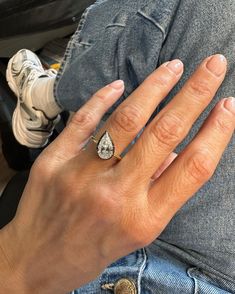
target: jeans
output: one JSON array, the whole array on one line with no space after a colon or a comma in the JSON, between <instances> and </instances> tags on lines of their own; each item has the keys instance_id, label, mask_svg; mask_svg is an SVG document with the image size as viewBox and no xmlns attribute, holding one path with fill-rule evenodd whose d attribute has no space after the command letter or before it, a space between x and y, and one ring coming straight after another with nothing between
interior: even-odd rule
<instances>
[{"instance_id":1,"label":"jeans","mask_svg":"<svg viewBox=\"0 0 235 294\"><path fill-rule=\"evenodd\" d=\"M155 68L166 61L178 58L185 63L185 71L181 80L156 110L156 114L173 98L203 59L208 56L219 52L226 56L229 64L226 79L213 100L194 125L189 135L176 150L179 154L193 138L216 103L222 98L234 95L235 86L235 1L231 0L124 0L97 0L84 14L77 30L68 46L63 64L56 81L55 88L55 96L59 104L66 109L76 111L86 102L95 91L116 79L124 79L126 87L125 93L118 103L107 112L106 117L110 115L118 104L126 98ZM186 267L193 267L208 278L200 277L198 284L206 283L219 285L220 288L235 293L235 151L235 142L233 137L212 179L178 212L159 238L154 243L164 242L166 252L171 251L178 259L186 264L184 273L188 280L196 282L196 277L188 277L197 270L187 272ZM156 273L161 265L154 262L155 258L151 255L149 259L156 268ZM181 266L172 275L180 278L177 272L182 272ZM192 293L193 285L189 292L185 287L184 293ZM202 290L197 293L211 293ZM176 263L172 258L172 267ZM152 293L156 293L154 286ZM200 100L200 88L198 94Z\"/></svg>"},{"instance_id":2,"label":"jeans","mask_svg":"<svg viewBox=\"0 0 235 294\"><path fill-rule=\"evenodd\" d=\"M166 251L162 246L162 241L151 245L147 248L139 250L120 260L112 265L95 281L71 293L74 294L85 294L126 293L135 293L133 292L115 292L115 285L122 279L127 279L133 281L136 293L151 294L189 294L225 294L232 293L222 289L207 276L200 271L200 269L192 265L186 263L178 258L173 253Z\"/></svg>"}]
</instances>

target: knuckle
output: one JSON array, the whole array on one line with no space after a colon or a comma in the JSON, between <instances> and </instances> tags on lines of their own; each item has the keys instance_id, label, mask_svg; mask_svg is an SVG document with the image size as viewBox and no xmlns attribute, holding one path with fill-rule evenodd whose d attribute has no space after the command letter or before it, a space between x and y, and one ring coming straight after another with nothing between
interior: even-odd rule
<instances>
[{"instance_id":1,"label":"knuckle","mask_svg":"<svg viewBox=\"0 0 235 294\"><path fill-rule=\"evenodd\" d=\"M152 77L151 78L151 83L153 87L158 88L166 88L169 84L170 80L172 79L168 72L160 75L155 75Z\"/></svg>"},{"instance_id":2,"label":"knuckle","mask_svg":"<svg viewBox=\"0 0 235 294\"><path fill-rule=\"evenodd\" d=\"M201 152L197 153L188 161L186 169L187 169L187 173L192 182L196 184L201 184L209 180L213 175L215 168L214 162L211 158L211 156L205 153Z\"/></svg>"},{"instance_id":3,"label":"knuckle","mask_svg":"<svg viewBox=\"0 0 235 294\"><path fill-rule=\"evenodd\" d=\"M141 122L141 117L142 115L140 110L137 106L131 105L129 105L122 108L115 113L113 119L114 124L122 131L131 132L137 132L139 129Z\"/></svg>"},{"instance_id":4,"label":"knuckle","mask_svg":"<svg viewBox=\"0 0 235 294\"><path fill-rule=\"evenodd\" d=\"M185 127L183 123L183 120L176 116L177 115L170 114L166 114L156 123L151 127L151 133L157 142L162 145L168 147L172 148L175 144L177 144L183 139L185 132Z\"/></svg>"},{"instance_id":5,"label":"knuckle","mask_svg":"<svg viewBox=\"0 0 235 294\"><path fill-rule=\"evenodd\" d=\"M96 98L97 99L102 103L105 101L107 96L108 96L106 92L106 95L103 90L103 89L99 91L94 94L93 98Z\"/></svg>"},{"instance_id":6,"label":"knuckle","mask_svg":"<svg viewBox=\"0 0 235 294\"><path fill-rule=\"evenodd\" d=\"M93 127L96 124L95 119L95 115L91 111L87 111L81 110L74 115L71 121L71 124L82 129L85 129Z\"/></svg>"},{"instance_id":7,"label":"knuckle","mask_svg":"<svg viewBox=\"0 0 235 294\"><path fill-rule=\"evenodd\" d=\"M187 90L189 93L190 94L197 97L199 96L202 97L207 97L212 95L213 94L208 82L204 80L199 80L193 81L194 80L190 81L188 85Z\"/></svg>"},{"instance_id":8,"label":"knuckle","mask_svg":"<svg viewBox=\"0 0 235 294\"><path fill-rule=\"evenodd\" d=\"M233 128L232 121L221 116L217 116L215 119L215 126L218 131L222 133L230 133Z\"/></svg>"}]
</instances>

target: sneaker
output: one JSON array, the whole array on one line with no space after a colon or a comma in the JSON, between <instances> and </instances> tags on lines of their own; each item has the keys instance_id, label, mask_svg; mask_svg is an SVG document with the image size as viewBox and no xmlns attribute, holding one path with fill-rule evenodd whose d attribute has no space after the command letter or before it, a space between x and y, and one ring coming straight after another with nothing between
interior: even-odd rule
<instances>
[{"instance_id":1,"label":"sneaker","mask_svg":"<svg viewBox=\"0 0 235 294\"><path fill-rule=\"evenodd\" d=\"M30 148L40 148L45 146L53 132L55 125L59 122L60 118L59 114L55 119L49 119L44 112L35 108L32 99L32 88L39 78L46 77L54 77L58 73L54 70L44 70L38 57L31 51L23 49L11 58L8 64L6 75L8 84L17 97L17 105L13 114L12 123L13 132L18 142Z\"/></svg>"}]
</instances>

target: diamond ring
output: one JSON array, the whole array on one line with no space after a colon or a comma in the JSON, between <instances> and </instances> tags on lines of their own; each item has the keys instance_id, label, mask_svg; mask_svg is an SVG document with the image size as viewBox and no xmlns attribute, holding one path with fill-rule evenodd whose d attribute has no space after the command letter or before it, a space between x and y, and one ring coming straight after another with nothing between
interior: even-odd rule
<instances>
[{"instance_id":1,"label":"diamond ring","mask_svg":"<svg viewBox=\"0 0 235 294\"><path fill-rule=\"evenodd\" d=\"M99 140L97 140L93 135L91 138L94 143L96 143L97 146L96 147L97 153L100 159L104 160L108 160L112 158L113 157L117 158L119 160L123 159L121 157L121 156L115 154L115 146L112 139L110 135L106 130Z\"/></svg>"}]
</instances>

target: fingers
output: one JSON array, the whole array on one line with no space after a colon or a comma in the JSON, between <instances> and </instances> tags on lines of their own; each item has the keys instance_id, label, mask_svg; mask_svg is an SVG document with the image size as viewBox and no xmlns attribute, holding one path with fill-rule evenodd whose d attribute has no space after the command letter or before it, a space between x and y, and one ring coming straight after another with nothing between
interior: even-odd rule
<instances>
[{"instance_id":1,"label":"fingers","mask_svg":"<svg viewBox=\"0 0 235 294\"><path fill-rule=\"evenodd\" d=\"M123 168L127 174L131 170L137 170L141 169L143 175L145 175L147 181L153 174L158 166L159 167L180 142L186 137L194 122L211 101L222 82L225 76L227 63L225 58L221 55L215 55L215 56L208 58L202 63L198 69L188 81L182 89L170 103L157 116L148 126L136 144L123 160L122 163Z\"/></svg>"},{"instance_id":2,"label":"fingers","mask_svg":"<svg viewBox=\"0 0 235 294\"><path fill-rule=\"evenodd\" d=\"M56 140L46 149L46 153L51 155L51 156L60 158L60 160L67 160L74 157L78 155L82 148L83 148L84 144L94 131L97 126L100 122L103 116L112 105L120 98L123 93L124 89L124 85L123 81L116 81L111 84L103 88L93 95L93 96L73 117L71 121L68 125Z\"/></svg>"},{"instance_id":3,"label":"fingers","mask_svg":"<svg viewBox=\"0 0 235 294\"><path fill-rule=\"evenodd\" d=\"M175 61L165 63L161 66L151 75L146 79L144 83L125 100L111 116L104 126L96 136L98 140L105 131L108 131L111 136L116 148L116 154L121 154L145 125L161 100L165 97L181 77L183 70L183 66L182 62L178 60L173 60ZM90 154L95 154L95 146L90 147ZM106 164L112 164L110 161Z\"/></svg>"},{"instance_id":4,"label":"fingers","mask_svg":"<svg viewBox=\"0 0 235 294\"><path fill-rule=\"evenodd\" d=\"M155 183L150 190L149 194L149 198L151 202L155 207L161 205L160 213L169 220L175 213L201 186L211 178L222 155L233 134L235 126L235 107L232 108L231 104L232 98L222 100L215 108L196 137L178 157L174 162L162 175Z\"/></svg>"}]
</instances>

